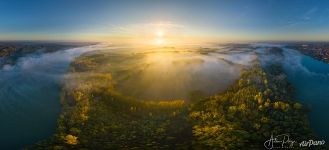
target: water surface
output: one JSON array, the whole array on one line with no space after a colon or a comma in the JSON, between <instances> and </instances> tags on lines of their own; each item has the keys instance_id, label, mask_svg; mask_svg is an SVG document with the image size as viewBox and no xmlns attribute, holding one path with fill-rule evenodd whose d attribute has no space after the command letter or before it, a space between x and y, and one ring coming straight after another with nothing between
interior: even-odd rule
<instances>
[{"instance_id":1,"label":"water surface","mask_svg":"<svg viewBox=\"0 0 329 150\"><path fill-rule=\"evenodd\" d=\"M37 53L27 55L21 58L13 65L6 65L0 69L0 134L0 149L21 149L26 146L51 136L55 132L56 126L56 121L60 112L60 82L63 75L66 72L71 60L75 57L86 51L92 50L95 47L80 47L82 48L77 48L50 53L41 54Z\"/></svg>"},{"instance_id":2,"label":"water surface","mask_svg":"<svg viewBox=\"0 0 329 150\"><path fill-rule=\"evenodd\" d=\"M296 98L305 105L311 106L311 111L309 114L310 123L316 134L323 138L327 141L329 140L329 106L329 64L323 62L302 54L294 50L285 48L284 51L285 60L284 61L284 67L290 81L294 86L296 90Z\"/></svg>"}]
</instances>

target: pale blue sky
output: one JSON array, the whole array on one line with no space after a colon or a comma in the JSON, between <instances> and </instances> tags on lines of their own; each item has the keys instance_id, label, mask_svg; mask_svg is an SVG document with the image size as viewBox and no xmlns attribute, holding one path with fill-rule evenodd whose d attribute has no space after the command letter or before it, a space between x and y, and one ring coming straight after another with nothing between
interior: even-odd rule
<instances>
[{"instance_id":1,"label":"pale blue sky","mask_svg":"<svg viewBox=\"0 0 329 150\"><path fill-rule=\"evenodd\" d=\"M0 3L0 39L4 40L8 39L12 40L16 39L21 40L49 39L58 40L64 39L71 40L78 39L84 36L117 36L121 34L119 29L124 29L139 25L160 22L165 22L179 26L185 29L183 34L197 36L207 36L217 38L228 38L241 40L329 40L329 1L323 0L311 1L313 0L237 0L233 1L225 0L161 0L120 0L116 1L106 0L33 0L26 1L20 0L2 0Z\"/></svg>"}]
</instances>

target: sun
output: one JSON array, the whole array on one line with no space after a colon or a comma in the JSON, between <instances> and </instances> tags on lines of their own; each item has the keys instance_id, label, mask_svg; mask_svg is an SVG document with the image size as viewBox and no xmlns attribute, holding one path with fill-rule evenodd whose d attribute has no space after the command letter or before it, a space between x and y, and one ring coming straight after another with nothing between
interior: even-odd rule
<instances>
[{"instance_id":1,"label":"sun","mask_svg":"<svg viewBox=\"0 0 329 150\"><path fill-rule=\"evenodd\" d=\"M164 32L162 30L158 30L156 33L157 37L163 37L164 36Z\"/></svg>"},{"instance_id":2,"label":"sun","mask_svg":"<svg viewBox=\"0 0 329 150\"><path fill-rule=\"evenodd\" d=\"M156 36L154 43L156 45L163 45L165 42L164 34L163 30L160 29L155 32Z\"/></svg>"}]
</instances>

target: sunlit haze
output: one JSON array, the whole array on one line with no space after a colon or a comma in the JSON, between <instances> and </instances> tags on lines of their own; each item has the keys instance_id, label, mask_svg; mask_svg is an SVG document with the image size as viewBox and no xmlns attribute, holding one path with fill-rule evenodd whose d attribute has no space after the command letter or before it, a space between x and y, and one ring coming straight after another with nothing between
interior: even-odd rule
<instances>
[{"instance_id":1,"label":"sunlit haze","mask_svg":"<svg viewBox=\"0 0 329 150\"><path fill-rule=\"evenodd\" d=\"M220 150L329 149L329 0L0 0L0 150L81 150Z\"/></svg>"}]
</instances>

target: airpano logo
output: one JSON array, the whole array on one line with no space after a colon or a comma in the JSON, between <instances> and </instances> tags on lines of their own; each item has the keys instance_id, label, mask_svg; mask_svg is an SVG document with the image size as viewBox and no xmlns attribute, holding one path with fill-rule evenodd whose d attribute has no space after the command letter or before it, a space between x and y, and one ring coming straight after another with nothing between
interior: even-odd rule
<instances>
[{"instance_id":1,"label":"airpano logo","mask_svg":"<svg viewBox=\"0 0 329 150\"><path fill-rule=\"evenodd\" d=\"M290 138L289 134L283 134L275 136L272 134L269 140L266 140L264 143L264 147L267 149L292 149L302 147L307 147L322 146L326 143L325 142L324 140L312 140L312 139L304 141L299 142L294 140L291 138Z\"/></svg>"}]
</instances>

